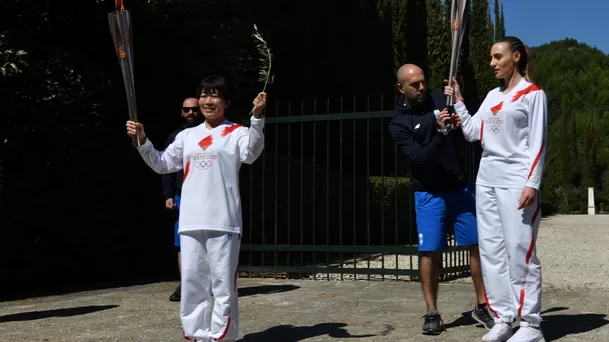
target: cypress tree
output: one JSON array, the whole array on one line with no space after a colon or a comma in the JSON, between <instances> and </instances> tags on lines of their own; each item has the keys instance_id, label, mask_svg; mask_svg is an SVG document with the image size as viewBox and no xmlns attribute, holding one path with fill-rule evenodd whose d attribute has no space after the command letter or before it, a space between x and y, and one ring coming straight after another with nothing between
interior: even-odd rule
<instances>
[{"instance_id":1,"label":"cypress tree","mask_svg":"<svg viewBox=\"0 0 609 342\"><path fill-rule=\"evenodd\" d=\"M417 64L426 72L428 71L427 58L427 38L428 34L427 27L427 18L428 14L427 9L427 0L406 0L407 28L413 28L406 30L407 44L407 62Z\"/></svg>"},{"instance_id":2,"label":"cypress tree","mask_svg":"<svg viewBox=\"0 0 609 342\"><path fill-rule=\"evenodd\" d=\"M401 65L405 63L407 56L407 38L406 34L407 28L407 21L406 4L407 0L380 0L377 4L377 12L381 22L391 28L393 55L393 63L396 71Z\"/></svg>"},{"instance_id":3,"label":"cypress tree","mask_svg":"<svg viewBox=\"0 0 609 342\"><path fill-rule=\"evenodd\" d=\"M428 33L427 38L427 47L428 53L427 57L428 63L428 68L427 77L429 88L435 90L442 90L444 85L443 80L448 77L448 73L450 58L450 27L449 23L450 17L446 21L445 12L441 0L427 0L427 9L428 13L427 22Z\"/></svg>"},{"instance_id":4,"label":"cypress tree","mask_svg":"<svg viewBox=\"0 0 609 342\"><path fill-rule=\"evenodd\" d=\"M504 15L503 2L501 5L500 24L500 31L499 31L501 39L502 38L506 36L505 18Z\"/></svg>"},{"instance_id":5,"label":"cypress tree","mask_svg":"<svg viewBox=\"0 0 609 342\"><path fill-rule=\"evenodd\" d=\"M494 40L496 41L504 37L505 37L505 30L503 24L502 15L503 17L503 5L499 9L499 0L495 0L494 3L494 21L495 25L494 36Z\"/></svg>"},{"instance_id":6,"label":"cypress tree","mask_svg":"<svg viewBox=\"0 0 609 342\"><path fill-rule=\"evenodd\" d=\"M477 0L472 3L472 8L470 20L471 30L470 29L471 49L471 63L473 68L477 89L477 95L479 99L483 99L490 90L496 86L496 80L489 67L489 51L493 43L493 29L490 20L490 9L487 0Z\"/></svg>"}]
</instances>

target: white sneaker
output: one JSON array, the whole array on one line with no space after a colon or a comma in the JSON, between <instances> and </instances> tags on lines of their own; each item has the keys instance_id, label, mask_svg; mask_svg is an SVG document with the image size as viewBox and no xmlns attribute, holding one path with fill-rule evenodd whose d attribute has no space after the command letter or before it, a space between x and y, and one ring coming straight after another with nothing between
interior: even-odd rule
<instances>
[{"instance_id":1,"label":"white sneaker","mask_svg":"<svg viewBox=\"0 0 609 342\"><path fill-rule=\"evenodd\" d=\"M509 340L509 342L546 342L540 329L531 327L520 327L516 333Z\"/></svg>"},{"instance_id":2,"label":"white sneaker","mask_svg":"<svg viewBox=\"0 0 609 342\"><path fill-rule=\"evenodd\" d=\"M505 323L495 324L489 332L483 336L481 341L486 342L504 342L508 340L513 334L511 326Z\"/></svg>"}]
</instances>

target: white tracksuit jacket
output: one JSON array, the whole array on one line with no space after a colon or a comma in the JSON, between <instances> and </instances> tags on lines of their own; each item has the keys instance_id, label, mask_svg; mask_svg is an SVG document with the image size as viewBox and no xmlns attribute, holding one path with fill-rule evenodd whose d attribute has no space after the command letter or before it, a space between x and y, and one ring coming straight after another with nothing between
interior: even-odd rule
<instances>
[{"instance_id":1,"label":"white tracksuit jacket","mask_svg":"<svg viewBox=\"0 0 609 342\"><path fill-rule=\"evenodd\" d=\"M510 322L520 320L522 326L539 326L541 299L541 266L534 247L540 220L539 190L534 204L522 209L517 209L524 186L540 190L546 154L547 134L547 97L543 90L523 78L513 90L504 94L499 87L489 92L476 115L470 116L463 101L455 104L455 110L461 118L463 133L468 141L480 140L483 151L476 182L476 199L480 254L489 310L494 315L496 322Z\"/></svg>"},{"instance_id":2,"label":"white tracksuit jacket","mask_svg":"<svg viewBox=\"0 0 609 342\"><path fill-rule=\"evenodd\" d=\"M206 341L211 340L235 341L238 334L238 310L237 277L239 252L242 229L242 214L239 184L239 170L242 163L251 164L261 155L264 148L264 117L257 119L252 116L250 129L227 120L210 130L203 124L181 131L164 151L157 151L148 139L138 150L145 162L157 173L172 173L184 168L179 221L182 272L180 317L185 336ZM215 300L212 307L212 292Z\"/></svg>"}]
</instances>

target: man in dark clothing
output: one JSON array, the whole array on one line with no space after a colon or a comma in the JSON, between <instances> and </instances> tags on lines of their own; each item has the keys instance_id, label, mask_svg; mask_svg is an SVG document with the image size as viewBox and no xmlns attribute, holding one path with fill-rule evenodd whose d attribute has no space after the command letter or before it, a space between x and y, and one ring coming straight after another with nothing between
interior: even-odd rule
<instances>
[{"instance_id":1,"label":"man in dark clothing","mask_svg":"<svg viewBox=\"0 0 609 342\"><path fill-rule=\"evenodd\" d=\"M162 177L163 187L165 199L165 205L167 209L175 210L174 233L174 244L178 252L178 264L181 275L181 267L180 240L178 232L179 226L178 220L179 216L180 198L183 176L183 171L181 170L175 173L165 174ZM187 121L183 125L168 136L165 147L169 146L175 139L179 132L187 128L196 126L201 123L201 113L197 98L188 98L184 100L181 110L181 116ZM169 299L170 301L179 302L181 294L181 285L180 283Z\"/></svg>"},{"instance_id":2,"label":"man in dark clothing","mask_svg":"<svg viewBox=\"0 0 609 342\"><path fill-rule=\"evenodd\" d=\"M4 212L3 200L6 199L4 194L6 190L6 185L5 181L7 168L5 168L6 163L5 165L4 161L6 156L5 153L7 153L6 143L8 134L5 135L3 131L4 127L0 127L0 223L3 219L3 210Z\"/></svg>"},{"instance_id":3,"label":"man in dark clothing","mask_svg":"<svg viewBox=\"0 0 609 342\"><path fill-rule=\"evenodd\" d=\"M1 122L0 125L0 183L0 220L2 219L3 203L2 201L4 197L3 195L5 190L5 173L6 171L4 161L5 157L6 145L8 137L8 120Z\"/></svg>"},{"instance_id":4,"label":"man in dark clothing","mask_svg":"<svg viewBox=\"0 0 609 342\"><path fill-rule=\"evenodd\" d=\"M2 203L3 194L4 190L4 168L2 159L1 150L0 151L0 216L3 210Z\"/></svg>"},{"instance_id":5,"label":"man in dark clothing","mask_svg":"<svg viewBox=\"0 0 609 342\"><path fill-rule=\"evenodd\" d=\"M445 98L442 93L428 94L424 72L417 65L405 64L398 72L397 88L402 95L398 97L394 116L389 124L390 134L402 153L408 158L410 169L410 183L414 191L415 207L419 244L421 282L427 309L422 334L437 335L443 331L443 323L437 309L437 300L441 252L447 249L447 226L453 225L457 246L471 246L471 271L477 296L477 303L472 313L472 317L489 329L493 326L493 320L485 305L485 295L479 256L474 187L467 180L463 162L455 146L464 140L461 130L455 130L459 125L458 116L449 114L445 107ZM446 120L453 120L453 129L448 131L444 129Z\"/></svg>"}]
</instances>

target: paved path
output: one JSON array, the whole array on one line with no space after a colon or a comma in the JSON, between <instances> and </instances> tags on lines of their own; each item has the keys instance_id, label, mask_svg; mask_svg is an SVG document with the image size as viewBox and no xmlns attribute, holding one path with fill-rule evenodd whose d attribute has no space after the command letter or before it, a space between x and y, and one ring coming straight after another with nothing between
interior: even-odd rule
<instances>
[{"instance_id":1,"label":"paved path","mask_svg":"<svg viewBox=\"0 0 609 342\"><path fill-rule=\"evenodd\" d=\"M272 341L285 342L308 341L478 341L485 331L468 317L474 297L471 285L464 280L441 285L439 303L447 331L438 337L427 337L420 334L424 306L419 285L415 283L369 281L283 281L242 279L240 285L241 327L242 341ZM96 342L125 341L183 341L178 318L179 304L168 302L167 297L174 289L177 283L157 283L146 285L94 291L0 303L0 341ZM538 246L544 274L543 311L545 320L543 324L547 341L594 341L609 342L609 290L609 216L556 216L544 220L540 230Z\"/></svg>"},{"instance_id":2,"label":"paved path","mask_svg":"<svg viewBox=\"0 0 609 342\"><path fill-rule=\"evenodd\" d=\"M242 341L276 341L281 342L306 341L478 341L484 330L476 325L468 316L472 299L471 286L466 284L441 285L440 307L448 331L438 337L427 337L420 334L424 309L418 284L390 282L263 281L259 280L242 280L240 287ZM7 341L87 342L92 341L181 341L177 303L168 302L167 297L175 287L175 282L153 284L72 294L59 296L0 303L0 340ZM609 293L583 292L549 289L544 292L545 332L548 341L609 341L609 327L607 317Z\"/></svg>"}]
</instances>

